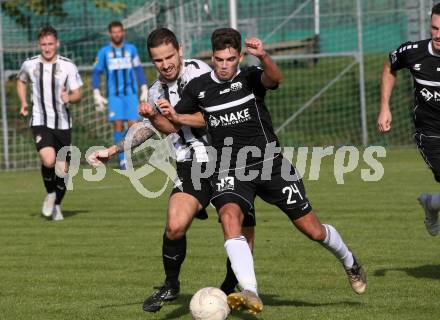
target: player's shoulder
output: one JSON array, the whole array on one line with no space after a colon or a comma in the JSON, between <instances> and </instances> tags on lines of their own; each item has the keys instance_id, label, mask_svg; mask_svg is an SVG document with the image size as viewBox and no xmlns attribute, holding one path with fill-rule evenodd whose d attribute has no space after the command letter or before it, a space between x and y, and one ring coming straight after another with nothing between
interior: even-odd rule
<instances>
[{"instance_id":1,"label":"player's shoulder","mask_svg":"<svg viewBox=\"0 0 440 320\"><path fill-rule=\"evenodd\" d=\"M184 59L184 63L186 68L204 71L206 70L206 72L211 70L210 66L208 64L201 60L197 59Z\"/></svg>"},{"instance_id":2,"label":"player's shoulder","mask_svg":"<svg viewBox=\"0 0 440 320\"><path fill-rule=\"evenodd\" d=\"M65 66L67 66L73 68L77 68L73 61L70 59L66 57L62 56L58 56L58 58L59 62Z\"/></svg>"},{"instance_id":3,"label":"player's shoulder","mask_svg":"<svg viewBox=\"0 0 440 320\"><path fill-rule=\"evenodd\" d=\"M408 41L401 44L394 52L400 54L404 53L408 55L416 55L422 53L426 53L426 51L428 51L430 40L431 39L424 39L426 40L414 41Z\"/></svg>"},{"instance_id":4,"label":"player's shoulder","mask_svg":"<svg viewBox=\"0 0 440 320\"><path fill-rule=\"evenodd\" d=\"M160 89L162 85L160 81L157 79L150 85L149 90L150 91L155 92L160 90L158 89Z\"/></svg>"},{"instance_id":5,"label":"player's shoulder","mask_svg":"<svg viewBox=\"0 0 440 320\"><path fill-rule=\"evenodd\" d=\"M38 61L38 60L40 56L41 55L36 55L31 57L30 57L25 60L24 62L32 61L36 61L34 62Z\"/></svg>"}]
</instances>

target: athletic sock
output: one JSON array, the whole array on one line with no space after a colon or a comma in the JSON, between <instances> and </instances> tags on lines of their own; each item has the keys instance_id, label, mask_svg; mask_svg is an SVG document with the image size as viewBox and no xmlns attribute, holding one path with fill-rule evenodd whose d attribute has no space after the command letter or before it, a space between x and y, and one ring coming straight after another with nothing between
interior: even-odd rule
<instances>
[{"instance_id":1,"label":"athletic sock","mask_svg":"<svg viewBox=\"0 0 440 320\"><path fill-rule=\"evenodd\" d=\"M221 286L221 289L225 292L233 292L234 289L238 283L238 281L232 269L230 259L228 258L226 262L226 275L224 280Z\"/></svg>"},{"instance_id":2,"label":"athletic sock","mask_svg":"<svg viewBox=\"0 0 440 320\"><path fill-rule=\"evenodd\" d=\"M164 234L163 239L162 253L163 257L163 264L166 276L165 282L169 284L173 287L179 287L179 282L178 280L182 263L183 263L186 255L186 246L187 248L186 236L184 236L180 239L176 240L171 240L166 237L166 234Z\"/></svg>"},{"instance_id":3,"label":"athletic sock","mask_svg":"<svg viewBox=\"0 0 440 320\"><path fill-rule=\"evenodd\" d=\"M113 136L114 142L115 144L119 143L122 139L124 135L125 134L121 131L113 131ZM120 152L119 154L118 152L118 158L120 162L125 160L125 156L124 152Z\"/></svg>"},{"instance_id":4,"label":"athletic sock","mask_svg":"<svg viewBox=\"0 0 440 320\"><path fill-rule=\"evenodd\" d=\"M351 268L354 263L353 255L346 245L343 241L340 235L334 227L330 225L323 224L326 230L326 238L320 243L335 255L343 264L347 268Z\"/></svg>"},{"instance_id":5,"label":"athletic sock","mask_svg":"<svg viewBox=\"0 0 440 320\"><path fill-rule=\"evenodd\" d=\"M41 172L45 188L46 188L47 193L53 193L55 190L55 168L49 168L42 165L41 168Z\"/></svg>"},{"instance_id":6,"label":"athletic sock","mask_svg":"<svg viewBox=\"0 0 440 320\"><path fill-rule=\"evenodd\" d=\"M233 271L241 287L245 290L249 290L257 294L257 285L252 254L248 244L244 236L239 236L239 237L231 239L226 240L224 245L228 255L231 265Z\"/></svg>"},{"instance_id":7,"label":"athletic sock","mask_svg":"<svg viewBox=\"0 0 440 320\"><path fill-rule=\"evenodd\" d=\"M436 193L438 194L432 195L431 200L430 206L432 209L437 211L440 210L440 193Z\"/></svg>"},{"instance_id":8,"label":"athletic sock","mask_svg":"<svg viewBox=\"0 0 440 320\"><path fill-rule=\"evenodd\" d=\"M56 198L55 203L56 205L60 205L63 198L66 192L66 188L64 180L65 179L57 176L56 175L55 182L55 188Z\"/></svg>"}]
</instances>

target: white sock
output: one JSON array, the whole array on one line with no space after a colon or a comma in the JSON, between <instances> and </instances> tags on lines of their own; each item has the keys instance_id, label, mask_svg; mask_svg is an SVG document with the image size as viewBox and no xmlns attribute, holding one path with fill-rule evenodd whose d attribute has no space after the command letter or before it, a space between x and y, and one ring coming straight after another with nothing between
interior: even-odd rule
<instances>
[{"instance_id":1,"label":"white sock","mask_svg":"<svg viewBox=\"0 0 440 320\"><path fill-rule=\"evenodd\" d=\"M250 249L245 237L240 235L239 237L231 239L226 240L224 245L231 264L232 269L241 287L245 290L249 290L257 294L257 285L256 278L254 270L253 257Z\"/></svg>"},{"instance_id":2,"label":"white sock","mask_svg":"<svg viewBox=\"0 0 440 320\"><path fill-rule=\"evenodd\" d=\"M436 193L438 194L432 195L431 200L431 201L430 205L432 209L437 211L440 210L440 193Z\"/></svg>"},{"instance_id":3,"label":"white sock","mask_svg":"<svg viewBox=\"0 0 440 320\"><path fill-rule=\"evenodd\" d=\"M330 225L323 224L326 230L327 236L321 244L335 255L343 264L347 268L351 268L354 263L353 255L346 245L343 241L340 235L334 227Z\"/></svg>"}]
</instances>

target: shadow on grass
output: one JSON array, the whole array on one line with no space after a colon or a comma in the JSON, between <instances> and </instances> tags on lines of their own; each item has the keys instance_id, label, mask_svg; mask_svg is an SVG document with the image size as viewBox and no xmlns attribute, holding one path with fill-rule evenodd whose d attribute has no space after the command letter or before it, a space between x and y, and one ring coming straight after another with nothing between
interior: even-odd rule
<instances>
[{"instance_id":1,"label":"shadow on grass","mask_svg":"<svg viewBox=\"0 0 440 320\"><path fill-rule=\"evenodd\" d=\"M304 307L316 307L342 305L360 305L360 302L348 301L333 302L321 303L309 302L298 300L293 300L283 299L276 295L268 295L262 294L261 297L264 303L265 307L272 306L281 306ZM154 318L163 320L168 319L176 319L189 313L189 304L192 296L188 294L181 294L177 300L166 303L159 313L157 315L161 317ZM249 314L245 311L232 311L233 316L243 320L256 320L255 316ZM122 307L134 305L139 305L139 308L142 308L143 301L138 301L140 302L117 304L99 306L102 309L109 308ZM167 312L170 306L177 307L177 308Z\"/></svg>"},{"instance_id":2,"label":"shadow on grass","mask_svg":"<svg viewBox=\"0 0 440 320\"><path fill-rule=\"evenodd\" d=\"M91 211L87 210L62 210L62 215L63 213L64 218L69 218L74 216L78 214L87 213ZM31 213L30 216L33 217L41 217L42 219L51 220L51 219L49 216L48 218L43 216L41 213Z\"/></svg>"},{"instance_id":3,"label":"shadow on grass","mask_svg":"<svg viewBox=\"0 0 440 320\"><path fill-rule=\"evenodd\" d=\"M415 267L409 268L411 267L405 268L391 268L379 269L375 271L374 275L377 276L385 276L387 272L392 271L397 271L404 272L408 273L406 274L415 278L420 278L435 279L440 280L440 265L423 265L421 266Z\"/></svg>"}]
</instances>

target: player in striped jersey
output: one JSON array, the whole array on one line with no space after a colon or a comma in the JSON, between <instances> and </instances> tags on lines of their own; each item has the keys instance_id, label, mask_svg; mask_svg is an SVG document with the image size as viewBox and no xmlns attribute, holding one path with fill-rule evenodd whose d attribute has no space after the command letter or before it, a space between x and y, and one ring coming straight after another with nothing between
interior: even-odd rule
<instances>
[{"instance_id":1,"label":"player in striped jersey","mask_svg":"<svg viewBox=\"0 0 440 320\"><path fill-rule=\"evenodd\" d=\"M27 91L27 84L31 85L31 96L32 114L30 122L34 137L37 150L42 162L42 172L43 180L47 193L42 210L42 214L55 220L63 220L60 205L66 190L63 176L64 164L60 163L61 170L57 170L55 174L56 155L61 148L71 144L71 134L72 120L70 116L68 104L80 102L82 81L76 67L71 60L57 54L59 43L56 30L48 25L41 29L38 35L38 43L41 50L41 54L26 60L22 65L17 77L17 91L21 104L20 115L28 116Z\"/></svg>"},{"instance_id":2,"label":"player in striped jersey","mask_svg":"<svg viewBox=\"0 0 440 320\"><path fill-rule=\"evenodd\" d=\"M148 92L146 81L143 72L140 59L136 47L132 44L124 41L125 32L122 23L118 21L114 21L109 24L108 29L111 42L100 49L97 55L92 75L92 84L95 104L98 111L104 111L107 100L109 107L109 121L113 123L113 137L116 144L122 139L124 132L124 123L126 120L129 128L140 118L137 111L138 105L138 84L141 90L140 101L146 101ZM108 100L101 95L99 90L100 84L100 74L104 72L106 76L106 84ZM125 160L124 153L119 153L119 160L121 169L125 169Z\"/></svg>"},{"instance_id":3,"label":"player in striped jersey","mask_svg":"<svg viewBox=\"0 0 440 320\"><path fill-rule=\"evenodd\" d=\"M166 229L163 239L162 252L164 269L166 278L164 283L148 298L144 302L144 310L148 312L155 312L161 309L164 302L177 298L180 288L179 280L180 269L186 255L186 233L194 217L206 219L206 213L204 209L207 205L211 196L211 189L208 179L202 179L202 187L199 191L193 186L191 178L191 165L193 160L204 163L208 160L205 148L206 143L203 130L193 130L188 127L184 127L175 136L173 143L176 154L177 170L178 175L182 182L181 189L176 185L173 189L169 201ZM163 96L173 104L176 104L180 99L181 92L189 81L212 70L204 62L194 59L182 59L183 53L173 32L165 28L159 28L150 33L147 43L151 59L160 75L150 88L148 95L149 105L153 105ZM145 121L136 124L137 129L132 136L126 137L118 144L101 151L94 152L89 160L92 164L109 158L128 147L124 145L126 140L131 142L131 148L138 146L148 139L154 134L149 121ZM228 259L226 276L221 288L227 293L231 293L238 284ZM243 225L243 231L251 247L253 243L255 222L249 214ZM142 103L139 109L141 114L145 116L149 115L153 124L161 131L161 124L155 122L154 116L157 111L151 110L147 113Z\"/></svg>"}]
</instances>

